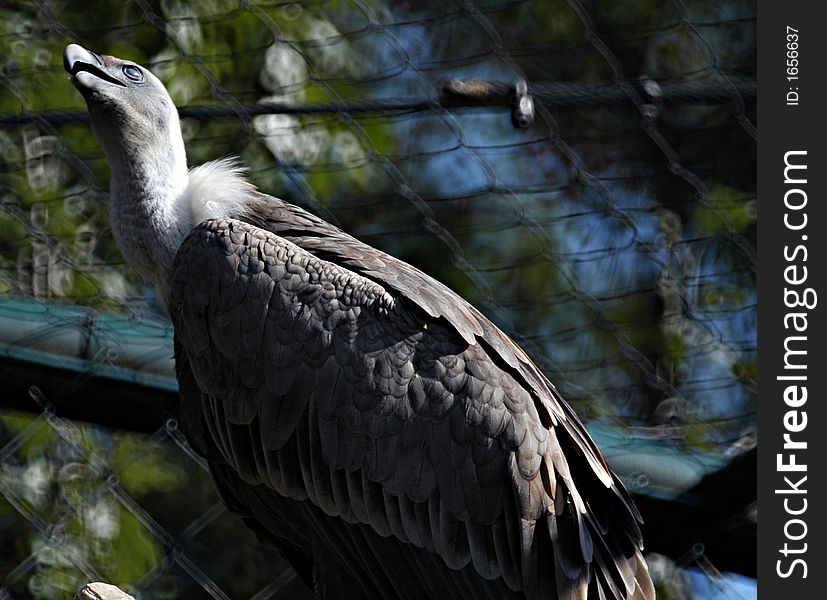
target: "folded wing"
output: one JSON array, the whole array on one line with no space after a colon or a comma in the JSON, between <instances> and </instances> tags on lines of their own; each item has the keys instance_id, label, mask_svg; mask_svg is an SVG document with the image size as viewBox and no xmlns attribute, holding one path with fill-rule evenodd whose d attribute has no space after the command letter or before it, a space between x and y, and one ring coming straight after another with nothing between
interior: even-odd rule
<instances>
[{"instance_id":1,"label":"folded wing","mask_svg":"<svg viewBox=\"0 0 827 600\"><path fill-rule=\"evenodd\" d=\"M179 378L188 381L182 410L189 437L200 451L238 474L241 481L320 508L324 514L391 541L420 548L436 556L449 571L474 570L484 581L497 581L532 598L652 598L654 594L640 551L639 515L572 410L517 345L451 290L407 264L366 245L296 207L272 199L258 204L245 220L206 220L189 235L176 257L171 305L178 343ZM473 598L474 584L459 592ZM383 570L376 558L362 561Z\"/></svg>"}]
</instances>

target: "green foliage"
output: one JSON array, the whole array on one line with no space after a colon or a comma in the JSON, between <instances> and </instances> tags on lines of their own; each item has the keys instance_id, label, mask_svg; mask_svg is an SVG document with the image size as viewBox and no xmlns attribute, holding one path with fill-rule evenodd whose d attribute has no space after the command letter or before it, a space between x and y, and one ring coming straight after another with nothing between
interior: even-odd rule
<instances>
[{"instance_id":1,"label":"green foliage","mask_svg":"<svg viewBox=\"0 0 827 600\"><path fill-rule=\"evenodd\" d=\"M86 569L90 567L114 583L131 584L157 565L163 554L163 547L125 506L119 503L109 490L107 461L128 461L136 468L124 470L133 489L132 496L139 501L151 490L170 489L181 483L181 479L166 477L159 471L163 462L134 435L112 437L101 430L53 419L6 412L0 414L0 446L20 440L17 450L1 465L3 481L3 497L14 501L14 510L0 504L0 513L8 519L3 528L3 536L14 528L26 533L18 538L14 549L4 547L0 554L0 565L15 566L31 554L38 557L36 564L10 583L29 590L35 597L61 599L71 595L87 582ZM41 522L45 528L31 529L26 523Z\"/></svg>"},{"instance_id":2,"label":"green foliage","mask_svg":"<svg viewBox=\"0 0 827 600\"><path fill-rule=\"evenodd\" d=\"M117 476L122 486L131 494L140 496L152 492L173 492L181 487L186 479L186 475L179 466L168 461L156 444L148 445L146 440L138 436L123 434L119 434L116 438L118 442L112 462L113 473Z\"/></svg>"},{"instance_id":3,"label":"green foliage","mask_svg":"<svg viewBox=\"0 0 827 600\"><path fill-rule=\"evenodd\" d=\"M757 217L754 202L750 196L745 196L743 191L726 185L716 185L709 190L709 201L699 205L695 210L695 223L701 230L712 234L721 235L743 232L747 227L754 226Z\"/></svg>"},{"instance_id":4,"label":"green foliage","mask_svg":"<svg viewBox=\"0 0 827 600\"><path fill-rule=\"evenodd\" d=\"M108 551L110 562L102 574L106 577L107 581L115 585L127 587L132 585L136 581L156 567L164 555L164 549L157 539L153 538L146 529L133 514L120 510L116 536L112 541ZM147 478L142 478L143 482L152 486L156 484L151 475Z\"/></svg>"},{"instance_id":5,"label":"green foliage","mask_svg":"<svg viewBox=\"0 0 827 600\"><path fill-rule=\"evenodd\" d=\"M15 598L32 597L59 600L71 597L88 579L90 569L109 582L126 589L145 581L137 592L154 599L177 589L173 597L196 597L201 593L195 580L181 574L169 574L163 564L169 552L156 532L162 528L167 536L179 535L220 502L208 474L169 439L109 431L88 425L6 411L0 412L0 447L17 447L0 465L0 573L20 572L2 582ZM226 589L235 590L239 597L251 597L288 567L276 551L263 548L237 518L225 513L199 527L191 537L180 538L180 551ZM301 584L285 587L283 598L307 598L307 592ZM24 570L18 568L31 555L37 559Z\"/></svg>"}]
</instances>

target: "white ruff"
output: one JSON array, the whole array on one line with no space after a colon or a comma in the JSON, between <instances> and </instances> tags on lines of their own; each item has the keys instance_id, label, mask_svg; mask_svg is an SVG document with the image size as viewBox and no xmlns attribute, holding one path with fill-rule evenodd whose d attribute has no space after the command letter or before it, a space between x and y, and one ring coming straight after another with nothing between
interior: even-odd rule
<instances>
[{"instance_id":1,"label":"white ruff","mask_svg":"<svg viewBox=\"0 0 827 600\"><path fill-rule=\"evenodd\" d=\"M178 202L188 207L191 220L187 230L207 219L230 217L236 218L245 214L250 195L256 188L243 178L244 169L235 158L228 157L208 162L189 170L188 183L182 197Z\"/></svg>"}]
</instances>

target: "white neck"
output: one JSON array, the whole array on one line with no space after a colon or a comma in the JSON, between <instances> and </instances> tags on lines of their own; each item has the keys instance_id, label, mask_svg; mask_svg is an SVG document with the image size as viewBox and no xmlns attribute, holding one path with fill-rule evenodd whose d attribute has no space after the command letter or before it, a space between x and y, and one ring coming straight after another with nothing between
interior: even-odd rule
<instances>
[{"instance_id":1,"label":"white neck","mask_svg":"<svg viewBox=\"0 0 827 600\"><path fill-rule=\"evenodd\" d=\"M188 185L188 177L185 150L176 118L167 139L130 139L114 145L104 144L112 171L110 216L116 240L127 261L140 275L154 286L165 304L173 259L182 241L194 224L187 203L182 201Z\"/></svg>"},{"instance_id":2,"label":"white neck","mask_svg":"<svg viewBox=\"0 0 827 600\"><path fill-rule=\"evenodd\" d=\"M116 144L102 143L108 156L112 173L110 217L116 240L127 262L146 280L154 286L163 305L167 306L174 259L183 240L195 225L209 218L242 217L255 188L243 178L242 170L231 158L212 161L187 171L186 156L177 116L164 139L131 139L119 137Z\"/></svg>"}]
</instances>

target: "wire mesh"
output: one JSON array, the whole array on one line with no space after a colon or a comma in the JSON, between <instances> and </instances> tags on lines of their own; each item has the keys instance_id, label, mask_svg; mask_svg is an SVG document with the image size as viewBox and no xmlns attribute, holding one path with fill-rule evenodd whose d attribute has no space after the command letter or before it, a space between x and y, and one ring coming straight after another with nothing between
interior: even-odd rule
<instances>
[{"instance_id":1,"label":"wire mesh","mask_svg":"<svg viewBox=\"0 0 827 600\"><path fill-rule=\"evenodd\" d=\"M11 2L0 9L0 292L42 303L73 303L102 314L117 313L139 320L161 311L150 289L126 268L113 242L106 215L108 168L82 116L82 101L63 75L59 53L71 41L147 65L164 81L179 107L191 165L226 155L239 155L259 188L306 207L369 243L412 263L460 292L522 345L585 419L622 428L631 439L659 440L682 452L733 457L755 446L756 361L755 6L753 1L592 3L575 0L381 3L372 0L301 2L135 0L127 3ZM47 410L29 425L9 412L1 494L7 502L3 515L22 515L4 535L3 556L11 570L2 585L11 597L63 597L37 588L39 570L49 564L50 582L108 574L95 551L77 549L76 540L102 540L82 515L120 511L118 530L132 526L156 562L117 581L140 593L182 598L182 588L212 597L290 597L301 588L240 589L235 581L210 583L228 570L199 560L186 546L199 535L175 529L179 523L226 518L215 503L162 524L142 503L162 492L129 490L112 462L124 444L153 464L181 445L173 427L144 438L82 427L95 443L71 443L73 424ZM535 122L523 129L513 127L506 105L452 106L439 93L448 78L527 83L537 109ZM166 494L166 506L213 494L186 452L170 481L186 474L194 491ZM60 473L77 463L88 488L78 499L65 499ZM28 479L56 489L45 513L29 495ZM646 493L646 480L632 478L633 491ZM704 566L702 555L688 562Z\"/></svg>"},{"instance_id":2,"label":"wire mesh","mask_svg":"<svg viewBox=\"0 0 827 600\"><path fill-rule=\"evenodd\" d=\"M295 579L295 574L277 552L260 547L250 532L239 530L237 522L226 511L212 487L206 463L191 450L171 419L149 437L113 432L59 418L48 404L37 418L5 415L0 461L0 493L7 505L23 518L7 528L31 553L16 565L6 552L0 560L9 570L1 581L6 597L71 598L86 582L111 580L129 588L138 598L229 598L222 588L231 589L235 597L278 598L304 598L310 595ZM233 571L209 568L218 560L225 561L228 555L233 559ZM226 545L227 536L232 536L232 551L216 554L216 549ZM35 387L32 391L41 403L46 401Z\"/></svg>"}]
</instances>

